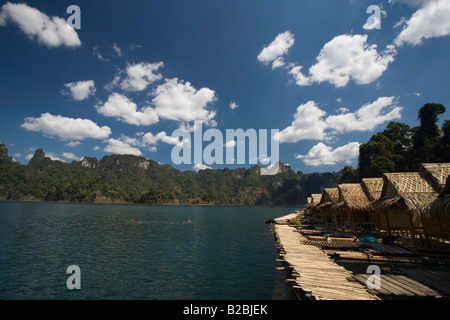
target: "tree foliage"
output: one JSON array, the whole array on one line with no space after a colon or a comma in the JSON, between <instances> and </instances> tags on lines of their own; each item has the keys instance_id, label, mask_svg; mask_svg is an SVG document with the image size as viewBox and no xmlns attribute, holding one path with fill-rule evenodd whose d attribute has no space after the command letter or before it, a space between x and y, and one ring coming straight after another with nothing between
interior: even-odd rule
<instances>
[{"instance_id":1,"label":"tree foliage","mask_svg":"<svg viewBox=\"0 0 450 320\"><path fill-rule=\"evenodd\" d=\"M210 170L202 170L197 173L190 171L181 172L170 165L161 165L154 161L131 155L114 155L106 156L99 160L87 157L78 162L67 163L52 160L44 155L44 150L38 149L28 165L22 165L9 158L5 145L0 145L0 199L13 200L32 200L89 202L125 202L151 204L206 204L229 205L294 205L306 203L306 198L309 194L321 192L323 187L331 187L336 185L336 173L322 173L304 174L300 171L296 173L287 166L280 163L280 172L272 176L261 176L259 166L249 168Z\"/></svg>"},{"instance_id":2,"label":"tree foliage","mask_svg":"<svg viewBox=\"0 0 450 320\"><path fill-rule=\"evenodd\" d=\"M372 136L368 142L360 145L360 152L358 164L359 177L381 177L383 173L390 172L400 172L417 171L421 163L432 162L446 162L450 161L450 120L445 120L440 128L437 124L439 116L445 113L445 108L442 104L428 103L419 109L418 118L420 125L412 128L405 124L398 122L390 122L384 131L378 133Z\"/></svg>"}]
</instances>

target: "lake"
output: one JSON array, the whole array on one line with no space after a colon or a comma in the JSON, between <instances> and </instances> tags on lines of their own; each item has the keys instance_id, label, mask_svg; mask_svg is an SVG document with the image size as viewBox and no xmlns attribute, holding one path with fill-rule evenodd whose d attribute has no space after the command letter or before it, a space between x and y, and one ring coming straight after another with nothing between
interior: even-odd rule
<instances>
[{"instance_id":1,"label":"lake","mask_svg":"<svg viewBox=\"0 0 450 320\"><path fill-rule=\"evenodd\" d=\"M43 202L0 202L0 299L140 299L165 300L281 300L294 298L285 281L285 274L275 270L277 254L274 237L266 220L288 214L300 208L272 207L163 206L116 204L86 204ZM80 267L81 289L68 290L66 283L71 274L65 272L71 264Z\"/></svg>"}]
</instances>

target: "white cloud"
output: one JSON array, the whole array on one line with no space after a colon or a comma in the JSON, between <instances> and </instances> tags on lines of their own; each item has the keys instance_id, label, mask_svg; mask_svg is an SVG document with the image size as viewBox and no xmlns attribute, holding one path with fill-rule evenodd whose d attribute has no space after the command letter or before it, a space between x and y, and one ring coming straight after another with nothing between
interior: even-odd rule
<instances>
[{"instance_id":1,"label":"white cloud","mask_svg":"<svg viewBox=\"0 0 450 320\"><path fill-rule=\"evenodd\" d=\"M294 77L295 81L298 86L306 86L311 84L309 78L307 77L301 72L302 66L295 66L287 73L291 74Z\"/></svg>"},{"instance_id":2,"label":"white cloud","mask_svg":"<svg viewBox=\"0 0 450 320\"><path fill-rule=\"evenodd\" d=\"M27 160L31 160L33 158L34 154L32 153L28 154L25 158Z\"/></svg>"},{"instance_id":3,"label":"white cloud","mask_svg":"<svg viewBox=\"0 0 450 320\"><path fill-rule=\"evenodd\" d=\"M89 80L85 81L71 82L64 85L68 88L73 99L79 101L87 99L90 95L94 95L96 91L95 85L93 80Z\"/></svg>"},{"instance_id":4,"label":"white cloud","mask_svg":"<svg viewBox=\"0 0 450 320\"><path fill-rule=\"evenodd\" d=\"M39 118L27 117L21 127L29 131L33 131L40 132L47 136L56 137L65 140L83 140L87 138L100 139L106 139L111 133L111 129L106 126L100 127L92 121L87 119L75 118L77 119L65 117L58 115L52 115L48 113L43 113Z\"/></svg>"},{"instance_id":5,"label":"white cloud","mask_svg":"<svg viewBox=\"0 0 450 320\"><path fill-rule=\"evenodd\" d=\"M97 45L93 47L93 51L92 51L93 53L99 60L104 61L108 61L109 59L103 57L99 50L99 46Z\"/></svg>"},{"instance_id":6,"label":"white cloud","mask_svg":"<svg viewBox=\"0 0 450 320\"><path fill-rule=\"evenodd\" d=\"M325 131L327 125L323 118L326 114L326 112L320 109L314 101L310 101L299 106L296 113L294 115L294 120L290 126L279 132L278 136L280 143L287 142L295 142L308 139L317 140L322 140L326 138Z\"/></svg>"},{"instance_id":7,"label":"white cloud","mask_svg":"<svg viewBox=\"0 0 450 320\"><path fill-rule=\"evenodd\" d=\"M142 154L140 150L120 140L116 140L116 139L111 138L105 141L109 144L104 148L105 153L106 152L107 152L115 154L129 154L139 156L143 155Z\"/></svg>"},{"instance_id":8,"label":"white cloud","mask_svg":"<svg viewBox=\"0 0 450 320\"><path fill-rule=\"evenodd\" d=\"M279 132L278 136L280 143L287 142L296 142L302 140L328 140L331 138L330 133L334 134L355 131L369 131L374 130L376 126L388 121L401 118L402 107L397 105L395 97L380 97L375 101L361 106L357 111L352 113L346 108L339 108L341 114L327 116L326 112L318 107L315 101L310 101L305 104L300 105L294 115L294 119L290 126Z\"/></svg>"},{"instance_id":9,"label":"white cloud","mask_svg":"<svg viewBox=\"0 0 450 320\"><path fill-rule=\"evenodd\" d=\"M369 45L367 42L367 35L360 35L341 35L337 36L323 46L317 58L317 63L310 68L308 77L303 78L298 74L300 70L296 73L293 73L296 79L300 77L301 81L296 80L298 85L307 85L313 82L321 83L327 81L333 84L337 87L343 87L352 79L358 84L368 84L373 82L378 79L387 68L389 64L394 61L396 51L393 45L389 45L381 55L377 51L377 44ZM309 79L306 82L305 78Z\"/></svg>"},{"instance_id":10,"label":"white cloud","mask_svg":"<svg viewBox=\"0 0 450 320\"><path fill-rule=\"evenodd\" d=\"M359 142L352 142L346 145L336 148L335 150L331 147L319 142L318 144L311 148L309 152L305 155L297 155L296 158L298 159L302 159L306 165L314 166L327 165L333 165L340 162L344 162L349 163L353 160L358 157L359 153Z\"/></svg>"},{"instance_id":11,"label":"white cloud","mask_svg":"<svg viewBox=\"0 0 450 320\"><path fill-rule=\"evenodd\" d=\"M401 118L402 107L396 105L395 97L380 97L376 101L364 105L354 113L346 112L345 107L342 111L345 113L338 115L330 115L326 120L328 127L338 133L353 131L369 131L374 130L376 126L388 121Z\"/></svg>"},{"instance_id":12,"label":"white cloud","mask_svg":"<svg viewBox=\"0 0 450 320\"><path fill-rule=\"evenodd\" d=\"M95 106L95 107L99 113L105 116L117 118L119 120L126 123L136 125L150 125L158 122L159 120L158 116L154 109L150 107L144 107L138 110L137 105L125 96L117 93L113 93L103 105L99 105Z\"/></svg>"},{"instance_id":13,"label":"white cloud","mask_svg":"<svg viewBox=\"0 0 450 320\"><path fill-rule=\"evenodd\" d=\"M260 53L257 58L261 63L267 64L275 60L288 52L289 48L292 47L295 41L294 39L294 35L288 31L284 31L286 32L278 34L274 41L267 46L263 48L263 49ZM280 60L272 65L272 67L275 68L278 66L280 66L281 60Z\"/></svg>"},{"instance_id":14,"label":"white cloud","mask_svg":"<svg viewBox=\"0 0 450 320\"><path fill-rule=\"evenodd\" d=\"M279 57L273 61L272 66L272 70L277 69L275 68L279 68L285 65L286 64L283 58L281 57Z\"/></svg>"},{"instance_id":15,"label":"white cloud","mask_svg":"<svg viewBox=\"0 0 450 320\"><path fill-rule=\"evenodd\" d=\"M75 147L81 144L81 142L77 141L70 141L70 142L66 144L66 146L73 147Z\"/></svg>"},{"instance_id":16,"label":"white cloud","mask_svg":"<svg viewBox=\"0 0 450 320\"><path fill-rule=\"evenodd\" d=\"M418 1L418 4L422 4L422 7L413 14L395 40L396 46L401 46L406 43L414 46L422 43L423 39L446 36L450 35L450 1L446 0L434 0L432 1Z\"/></svg>"},{"instance_id":17,"label":"white cloud","mask_svg":"<svg viewBox=\"0 0 450 320\"><path fill-rule=\"evenodd\" d=\"M212 168L203 164L195 164L193 168L196 172L200 171L201 170L212 169Z\"/></svg>"},{"instance_id":18,"label":"white cloud","mask_svg":"<svg viewBox=\"0 0 450 320\"><path fill-rule=\"evenodd\" d=\"M0 13L0 26L5 26L9 21L17 24L21 31L27 35L31 39L37 39L38 42L49 47L58 47L64 45L70 47L77 47L81 45L81 42L75 30L67 24L64 19L57 17L50 18L46 14L41 12L37 9L22 3L16 4L9 2L2 6Z\"/></svg>"},{"instance_id":19,"label":"white cloud","mask_svg":"<svg viewBox=\"0 0 450 320\"><path fill-rule=\"evenodd\" d=\"M230 140L226 142L224 146L227 148L234 148L236 145L237 144L235 140Z\"/></svg>"},{"instance_id":20,"label":"white cloud","mask_svg":"<svg viewBox=\"0 0 450 320\"><path fill-rule=\"evenodd\" d=\"M234 110L239 107L239 105L232 101L231 103L230 101L230 105L229 105L232 110Z\"/></svg>"},{"instance_id":21,"label":"white cloud","mask_svg":"<svg viewBox=\"0 0 450 320\"><path fill-rule=\"evenodd\" d=\"M69 160L73 160L80 161L84 158L80 157L78 157L72 153L68 152L64 152L63 151L62 156L65 158Z\"/></svg>"},{"instance_id":22,"label":"white cloud","mask_svg":"<svg viewBox=\"0 0 450 320\"><path fill-rule=\"evenodd\" d=\"M162 141L168 144L175 145L176 145L180 142L179 138L170 136L167 135L165 131L162 131L155 135L154 135L150 132L144 134L142 138L142 142L146 145L155 145L160 141Z\"/></svg>"},{"instance_id":23,"label":"white cloud","mask_svg":"<svg viewBox=\"0 0 450 320\"><path fill-rule=\"evenodd\" d=\"M98 151L101 149L99 146L95 146L94 145L93 150Z\"/></svg>"},{"instance_id":24,"label":"white cloud","mask_svg":"<svg viewBox=\"0 0 450 320\"><path fill-rule=\"evenodd\" d=\"M159 69L164 66L163 62L149 63L142 62L140 63L127 66L126 71L127 76L121 83L121 89L129 91L141 91L145 89L148 85L158 80L162 79L162 75L155 72Z\"/></svg>"},{"instance_id":25,"label":"white cloud","mask_svg":"<svg viewBox=\"0 0 450 320\"><path fill-rule=\"evenodd\" d=\"M113 43L112 47L113 49L119 57L122 56L122 52L120 47L116 44L118 43Z\"/></svg>"},{"instance_id":26,"label":"white cloud","mask_svg":"<svg viewBox=\"0 0 450 320\"><path fill-rule=\"evenodd\" d=\"M216 122L213 119L216 113L213 111L208 111L206 108L207 104L216 101L215 91L205 87L197 90L188 82L180 81L176 78L173 79L167 79L164 84L159 85L153 92L154 97L152 103L154 104L157 115L162 118L181 122L200 121L212 125Z\"/></svg>"}]
</instances>

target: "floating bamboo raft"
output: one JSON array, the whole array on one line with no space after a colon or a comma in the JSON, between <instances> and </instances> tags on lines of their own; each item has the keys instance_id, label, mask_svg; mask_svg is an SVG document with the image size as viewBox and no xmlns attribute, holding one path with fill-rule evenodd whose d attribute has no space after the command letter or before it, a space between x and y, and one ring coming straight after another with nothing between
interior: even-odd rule
<instances>
[{"instance_id":1,"label":"floating bamboo raft","mask_svg":"<svg viewBox=\"0 0 450 320\"><path fill-rule=\"evenodd\" d=\"M343 267L338 265L329 258L327 254L318 247L303 243L307 239L293 228L288 225L280 224L274 224L273 226L278 242L279 250L284 262L290 270L292 279L289 279L300 298L304 299L327 300L376 300L380 298L368 292L365 286L355 281L348 281L354 275Z\"/></svg>"},{"instance_id":2,"label":"floating bamboo raft","mask_svg":"<svg viewBox=\"0 0 450 320\"><path fill-rule=\"evenodd\" d=\"M406 297L415 298L430 298L437 299L446 297L446 295L424 284L402 275L387 274L380 276L380 284L379 288L371 290L374 294L382 296L386 298L399 298ZM355 275L352 278L362 284L367 283L368 277L371 275L363 274ZM433 281L439 281L437 278ZM428 271L424 273L428 275Z\"/></svg>"}]
</instances>

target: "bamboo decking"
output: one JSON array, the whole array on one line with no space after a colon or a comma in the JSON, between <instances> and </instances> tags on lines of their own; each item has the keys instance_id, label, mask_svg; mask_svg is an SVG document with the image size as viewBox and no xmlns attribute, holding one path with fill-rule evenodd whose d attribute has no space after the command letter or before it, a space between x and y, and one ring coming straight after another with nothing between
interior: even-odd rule
<instances>
[{"instance_id":1,"label":"bamboo decking","mask_svg":"<svg viewBox=\"0 0 450 320\"><path fill-rule=\"evenodd\" d=\"M333 259L365 260L370 263L384 262L421 263L429 263L428 259L413 255L411 251L401 247L374 243L373 247L350 250L345 246L340 250L330 250L329 244L335 242L341 246L345 244L353 244L351 238L342 237L319 240L322 236L312 236L307 232L304 236L302 232L306 230L292 225L287 221L294 217L299 217L298 212L273 220L272 229L276 237L280 258L276 261L284 263L285 267L278 267L277 270L287 270L289 274L288 282L290 282L299 299L330 300L369 300L415 298L440 299L450 299L450 272L441 272L428 270L400 269L388 270L388 274L380 274L380 285L377 289L368 289L367 285L370 274L355 274L336 263ZM326 242L326 246L314 242Z\"/></svg>"},{"instance_id":2,"label":"bamboo decking","mask_svg":"<svg viewBox=\"0 0 450 320\"><path fill-rule=\"evenodd\" d=\"M293 288L304 298L320 300L378 300L378 298L368 292L364 286L357 282L353 282L348 280L353 274L343 267L338 265L324 252L318 247L306 244L304 242L306 238L289 225L275 224L273 226L277 238L280 251L284 261L292 271L291 275L293 279L288 280L293 282Z\"/></svg>"}]
</instances>

